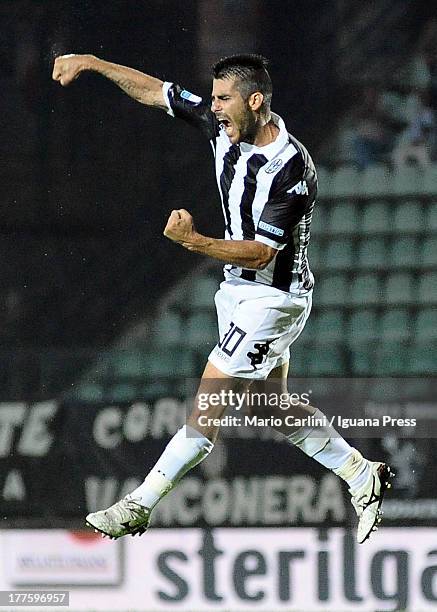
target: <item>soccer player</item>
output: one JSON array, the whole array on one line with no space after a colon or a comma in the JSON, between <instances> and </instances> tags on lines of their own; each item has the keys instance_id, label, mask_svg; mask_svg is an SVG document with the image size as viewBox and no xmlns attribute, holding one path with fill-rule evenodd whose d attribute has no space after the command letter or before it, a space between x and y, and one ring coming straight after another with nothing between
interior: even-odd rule
<instances>
[{"instance_id":1,"label":"soccer player","mask_svg":"<svg viewBox=\"0 0 437 612\"><path fill-rule=\"evenodd\" d=\"M215 297L220 340L211 353L202 376L197 397L209 397L212 392L244 393L254 381L279 380L285 390L288 372L289 348L302 331L311 309L314 279L309 267L307 255L311 220L317 189L317 176L313 162L304 146L288 133L283 120L271 110L272 85L265 58L251 54L231 56L220 60L213 68L212 96L209 103L177 84L160 80L130 68L105 61L94 56L72 54L56 58L52 78L66 87L84 71L92 71L107 78L140 103L160 109L197 127L210 140L215 158L216 176L221 199L225 226L225 239L212 238L197 232L191 214L185 209L172 211L164 231L166 237L187 249L224 262L225 279ZM205 413L196 402L186 425L175 434L142 484L110 508L89 514L86 518L88 525L113 538L144 533L148 526L152 510L186 472L199 463L212 451L219 428L213 418L219 418L226 408L226 401L216 407L211 400ZM295 446L346 481L359 519L357 541L364 542L381 520L381 504L392 473L386 464L367 460L328 424L314 426L310 423L300 427L278 427L282 434ZM296 417L313 417L323 424L323 413L310 406L299 405L292 410ZM207 414L210 420L200 419L200 414Z\"/></svg>"}]
</instances>

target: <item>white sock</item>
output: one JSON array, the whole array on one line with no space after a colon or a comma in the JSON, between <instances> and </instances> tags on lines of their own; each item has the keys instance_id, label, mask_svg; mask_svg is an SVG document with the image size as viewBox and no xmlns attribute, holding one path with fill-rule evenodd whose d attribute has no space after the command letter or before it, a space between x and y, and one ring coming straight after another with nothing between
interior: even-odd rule
<instances>
[{"instance_id":1,"label":"white sock","mask_svg":"<svg viewBox=\"0 0 437 612\"><path fill-rule=\"evenodd\" d=\"M173 436L160 457L141 485L126 497L133 499L139 499L141 505L151 509L157 504L159 500L167 494L184 474L207 457L213 448L213 443L193 428L185 425Z\"/></svg>"},{"instance_id":2,"label":"white sock","mask_svg":"<svg viewBox=\"0 0 437 612\"><path fill-rule=\"evenodd\" d=\"M346 481L352 491L356 491L365 483L370 472L370 465L360 452L348 444L329 423L321 411L317 409L311 420L314 425L310 424L302 427L286 438L293 444L299 448L306 454L311 457Z\"/></svg>"}]
</instances>

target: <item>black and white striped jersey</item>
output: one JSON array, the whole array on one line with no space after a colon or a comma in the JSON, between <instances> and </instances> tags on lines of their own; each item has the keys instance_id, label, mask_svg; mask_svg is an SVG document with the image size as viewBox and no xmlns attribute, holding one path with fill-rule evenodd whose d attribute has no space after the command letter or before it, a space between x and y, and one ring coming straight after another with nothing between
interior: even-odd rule
<instances>
[{"instance_id":1,"label":"black and white striped jersey","mask_svg":"<svg viewBox=\"0 0 437 612\"><path fill-rule=\"evenodd\" d=\"M229 264L225 266L225 276L232 275L248 281L260 282L288 292L297 293L305 292L313 288L314 280L308 264L307 251L312 213L317 191L317 176L313 162L304 146L287 132L284 122L278 115L272 113L272 117L280 131L274 142L261 148L247 143L232 144L207 104L199 97L185 90L178 85L166 82L163 91L170 115L181 118L198 128L210 141L214 152L217 183L221 197L225 226L225 238L231 240L257 240L274 248L279 251L264 270L245 269Z\"/></svg>"}]
</instances>

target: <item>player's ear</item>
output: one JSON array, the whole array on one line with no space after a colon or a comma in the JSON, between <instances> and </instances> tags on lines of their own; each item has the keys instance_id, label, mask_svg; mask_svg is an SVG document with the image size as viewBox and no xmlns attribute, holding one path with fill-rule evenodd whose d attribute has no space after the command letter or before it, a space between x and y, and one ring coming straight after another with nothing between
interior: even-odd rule
<instances>
[{"instance_id":1,"label":"player's ear","mask_svg":"<svg viewBox=\"0 0 437 612\"><path fill-rule=\"evenodd\" d=\"M264 95L260 92L253 92L249 97L249 106L252 111L259 111L262 105L264 100Z\"/></svg>"}]
</instances>

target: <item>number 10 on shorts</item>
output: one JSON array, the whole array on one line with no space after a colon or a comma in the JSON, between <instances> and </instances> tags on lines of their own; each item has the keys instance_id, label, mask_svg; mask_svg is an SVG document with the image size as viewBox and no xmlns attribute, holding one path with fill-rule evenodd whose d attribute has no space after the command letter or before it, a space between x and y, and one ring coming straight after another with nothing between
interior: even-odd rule
<instances>
[{"instance_id":1,"label":"number 10 on shorts","mask_svg":"<svg viewBox=\"0 0 437 612\"><path fill-rule=\"evenodd\" d=\"M235 351L246 335L246 332L241 329L232 322L231 321L230 328L218 345L223 352L229 356L233 355Z\"/></svg>"}]
</instances>

